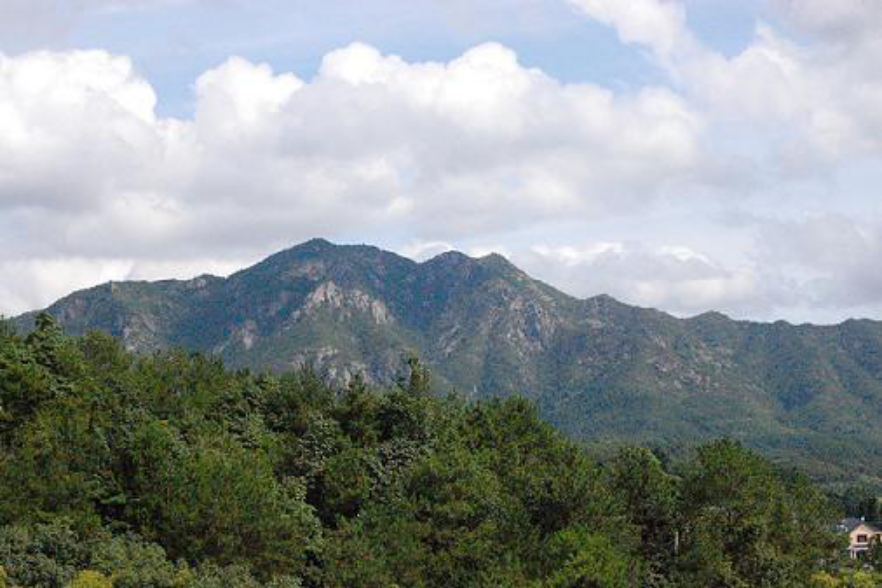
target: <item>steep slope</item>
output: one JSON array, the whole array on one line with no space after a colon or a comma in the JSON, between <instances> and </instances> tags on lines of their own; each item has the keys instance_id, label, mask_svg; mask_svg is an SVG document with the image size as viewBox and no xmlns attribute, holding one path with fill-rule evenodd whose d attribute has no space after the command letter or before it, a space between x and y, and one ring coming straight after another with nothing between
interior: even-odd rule
<instances>
[{"instance_id":1,"label":"steep slope","mask_svg":"<svg viewBox=\"0 0 882 588\"><path fill-rule=\"evenodd\" d=\"M529 277L498 254L476 259L452 251L421 264L368 246L339 246L317 239L280 253L225 279L207 276L188 281L112 283L71 295L47 309L73 334L97 327L121 338L131 350L143 352L175 346L217 354L234 366L282 371L308 363L339 382L359 373L377 383L389 382L400 372L403 354L415 350L432 368L439 386L473 397L525 395L537 402L546 417L574 437L610 445L622 442L654 443L676 450L704 439L725 436L737 438L780 461L799 466L827 480L881 480L882 432L877 424L882 410L882 323L856 320L828 327L740 322L712 313L684 321L657 311L626 306L604 295L584 301L573 298ZM21 328L28 328L32 314L15 320Z\"/></svg>"}]
</instances>

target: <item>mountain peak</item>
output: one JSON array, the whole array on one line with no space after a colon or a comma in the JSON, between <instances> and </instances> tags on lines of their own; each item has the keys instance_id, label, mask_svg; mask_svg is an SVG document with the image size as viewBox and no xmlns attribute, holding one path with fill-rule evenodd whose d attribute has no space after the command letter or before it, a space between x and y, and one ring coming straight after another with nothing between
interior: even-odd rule
<instances>
[{"instance_id":1,"label":"mountain peak","mask_svg":"<svg viewBox=\"0 0 882 588\"><path fill-rule=\"evenodd\" d=\"M283 256L290 257L300 255L330 255L353 256L362 255L392 257L401 257L394 253L379 248L372 245L364 244L345 244L335 243L323 238L314 238L293 246L270 257Z\"/></svg>"},{"instance_id":2,"label":"mountain peak","mask_svg":"<svg viewBox=\"0 0 882 588\"><path fill-rule=\"evenodd\" d=\"M334 250L340 247L340 246L324 238L313 238L293 246L283 251L282 253L320 253Z\"/></svg>"},{"instance_id":3,"label":"mountain peak","mask_svg":"<svg viewBox=\"0 0 882 588\"><path fill-rule=\"evenodd\" d=\"M439 254L424 262L425 265L432 266L446 267L467 266L480 267L493 270L502 270L507 272L514 271L518 273L524 273L502 255L494 252L477 258L455 250L450 250Z\"/></svg>"},{"instance_id":4,"label":"mountain peak","mask_svg":"<svg viewBox=\"0 0 882 588\"><path fill-rule=\"evenodd\" d=\"M523 271L515 265L506 257L499 253L493 252L477 259L478 263L486 267L507 272L515 272L520 275L525 275Z\"/></svg>"},{"instance_id":5,"label":"mountain peak","mask_svg":"<svg viewBox=\"0 0 882 588\"><path fill-rule=\"evenodd\" d=\"M474 262L475 260L471 257L457 250L449 250L438 254L423 262L424 265L457 265Z\"/></svg>"}]
</instances>

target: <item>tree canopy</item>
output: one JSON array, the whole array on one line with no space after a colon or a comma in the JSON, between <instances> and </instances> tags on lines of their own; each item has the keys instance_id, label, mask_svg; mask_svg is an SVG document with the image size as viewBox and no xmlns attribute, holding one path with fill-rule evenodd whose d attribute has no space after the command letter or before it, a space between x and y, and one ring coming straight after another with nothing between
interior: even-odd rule
<instances>
[{"instance_id":1,"label":"tree canopy","mask_svg":"<svg viewBox=\"0 0 882 588\"><path fill-rule=\"evenodd\" d=\"M0 328L0 587L208 588L213 587L461 587L804 586L836 579L842 541L829 530L837 515L824 494L798 475L781 471L735 442L721 441L702 446L690 459L671 464L648 449L630 448L602 462L539 419L531 403L517 399L470 403L431 395L430 376L415 357L406 361L397 387L376 391L357 378L337 390L308 368L281 376L227 370L219 360L175 350L136 358L114 339L98 333L70 339L47 317L42 317L27 338Z\"/></svg>"}]
</instances>

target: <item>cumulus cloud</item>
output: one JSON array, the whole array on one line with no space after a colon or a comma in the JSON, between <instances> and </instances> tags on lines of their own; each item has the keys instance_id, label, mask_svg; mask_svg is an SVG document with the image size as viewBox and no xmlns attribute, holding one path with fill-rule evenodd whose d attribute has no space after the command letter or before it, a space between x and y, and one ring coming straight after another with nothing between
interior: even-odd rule
<instances>
[{"instance_id":1,"label":"cumulus cloud","mask_svg":"<svg viewBox=\"0 0 882 588\"><path fill-rule=\"evenodd\" d=\"M455 250L453 245L444 241L412 241L398 248L398 253L404 256L417 261L425 261L443 253Z\"/></svg>"},{"instance_id":2,"label":"cumulus cloud","mask_svg":"<svg viewBox=\"0 0 882 588\"><path fill-rule=\"evenodd\" d=\"M53 46L62 41L81 20L91 14L140 10L176 4L182 4L191 0L3 0L0 4L0 50L19 50L36 46Z\"/></svg>"},{"instance_id":3,"label":"cumulus cloud","mask_svg":"<svg viewBox=\"0 0 882 588\"><path fill-rule=\"evenodd\" d=\"M536 246L515 256L516 260L533 274L548 282L560 285L565 290L581 297L609 294L623 301L640 306L665 309L687 317L711 310L724 310L740 316L763 314L773 305L784 299L787 293L780 289L772 290L753 265L732 270L705 254L688 247L671 245L653 246L638 242L594 242L581 246Z\"/></svg>"},{"instance_id":4,"label":"cumulus cloud","mask_svg":"<svg viewBox=\"0 0 882 588\"><path fill-rule=\"evenodd\" d=\"M790 26L801 32L821 36L827 39L851 45L869 40L870 35L878 39L878 30L882 25L882 5L874 0L840 0L833 2L822 0L772 0L772 5Z\"/></svg>"},{"instance_id":5,"label":"cumulus cloud","mask_svg":"<svg viewBox=\"0 0 882 588\"><path fill-rule=\"evenodd\" d=\"M590 17L607 26L614 28L623 43L643 45L652 50L659 59L666 60L676 53L691 49L694 41L686 25L686 12L684 6L678 2L667 0L630 0L626 2L611 0L570 0L571 3Z\"/></svg>"},{"instance_id":6,"label":"cumulus cloud","mask_svg":"<svg viewBox=\"0 0 882 588\"><path fill-rule=\"evenodd\" d=\"M820 309L837 309L848 308L875 313L882 309L882 276L878 270L879 260L882 256L882 217L871 217L860 220L840 214L829 213L809 216L799 219L756 219L759 234L757 255L758 262L798 277L801 303Z\"/></svg>"},{"instance_id":7,"label":"cumulus cloud","mask_svg":"<svg viewBox=\"0 0 882 588\"><path fill-rule=\"evenodd\" d=\"M49 300L53 301L69 294L74 288L121 280L155 280L175 278L186 279L203 274L226 275L245 266L246 260L202 258L135 263L135 261L116 258L58 257L50 258L11 260L0 260L0 298L3 302L0 316L9 316L21 310L36 308L35 301Z\"/></svg>"},{"instance_id":8,"label":"cumulus cloud","mask_svg":"<svg viewBox=\"0 0 882 588\"><path fill-rule=\"evenodd\" d=\"M615 29L623 41L650 49L676 85L682 88L689 102L712 118L756 125L761 135L756 142L775 142L775 172L816 174L819 163L831 168L853 156L882 155L882 76L877 65L882 57L882 38L877 34L882 21L880 4L871 0L845 0L831 3L818 0L770 0L780 18L780 26L758 22L753 40L741 51L730 58L699 42L686 24L684 2L673 0L643 0L625 3L614 0L569 0L587 16ZM795 40L787 35L787 30L799 32Z\"/></svg>"},{"instance_id":9,"label":"cumulus cloud","mask_svg":"<svg viewBox=\"0 0 882 588\"><path fill-rule=\"evenodd\" d=\"M852 317L878 317L882 311L882 277L877 270L878 259L882 258L882 215L862 219L831 213L792 218L746 217L739 222L752 236L742 261L725 260L691 246L650 243L638 240L581 241L574 239L571 245L495 246L472 245L460 248L474 257L493 252L502 253L532 276L551 284L573 296L586 297L608 294L628 304L661 309L686 317L718 310L740 319L806 321L833 323ZM457 247L443 242L414 242L400 249L401 254L423 261Z\"/></svg>"},{"instance_id":10,"label":"cumulus cloud","mask_svg":"<svg viewBox=\"0 0 882 588\"><path fill-rule=\"evenodd\" d=\"M414 241L398 249L400 254L419 261L424 261L447 251L459 249L476 258L492 253L502 254L533 277L551 284L573 296L583 298L606 294L627 303L645 307L663 309L681 316L691 316L713 310L726 312L738 317L771 318L799 301L796 288L799 284L776 270L781 267L780 259L767 270L762 269L767 259L760 260L761 252L739 264L725 263L709 254L684 245L652 245L638 240L624 241L597 241L568 245L522 245L483 244L480 239L475 243L458 248L446 241ZM770 221L753 219L756 228Z\"/></svg>"},{"instance_id":11,"label":"cumulus cloud","mask_svg":"<svg viewBox=\"0 0 882 588\"><path fill-rule=\"evenodd\" d=\"M195 81L195 117L184 120L157 117L155 91L126 58L100 51L42 52L0 57L0 212L2 259L54 260L62 256L149 262L171 258L204 258L206 250L225 257L245 258L317 234L332 236L399 225L421 239L448 239L476 233L513 230L537 221L577 217L589 219L643 208L699 168L702 122L675 93L658 87L623 96L593 84L564 84L535 69L522 66L512 50L497 44L480 45L448 63L410 63L359 43L327 54L316 77L309 81L234 57ZM29 306L48 301L33 298Z\"/></svg>"},{"instance_id":12,"label":"cumulus cloud","mask_svg":"<svg viewBox=\"0 0 882 588\"><path fill-rule=\"evenodd\" d=\"M359 43L328 53L310 80L234 56L194 80L192 118L158 116L156 91L127 58L102 51L44 51L0 56L0 314L38 307L70 290L109 279L179 277L210 271L224 273L305 238L370 239L420 259L455 246L475 255L501 249L532 273L579 296L608 292L626 301L691 314L715 308L743 316L774 317L802 304L839 315L882 306L871 263L878 255L882 223L823 214L837 203L814 204L819 216L797 221L755 221L738 234L729 226L689 248L657 244L677 242L679 232L743 205L781 212L780 190L795 202L796 182L813 182L882 156L882 44L879 3L859 0L836 2L772 0L774 21L760 24L744 50L726 56L699 40L688 25L687 2L674 0L569 0L580 12L614 29L623 43L641 48L668 78L666 83L621 92L593 83L567 83L521 63L513 50L496 43L480 45L447 62L412 62ZM31 19L36 7L61 11L57 23L90 12L143 8L174 0L83 0L71 3L11 1L0 6L0 39L13 19ZM643 241L651 211L691 208L691 213ZM595 225L618 223L627 230L587 240ZM719 254L729 238L743 250L738 262ZM540 241L559 245L530 247Z\"/></svg>"}]
</instances>

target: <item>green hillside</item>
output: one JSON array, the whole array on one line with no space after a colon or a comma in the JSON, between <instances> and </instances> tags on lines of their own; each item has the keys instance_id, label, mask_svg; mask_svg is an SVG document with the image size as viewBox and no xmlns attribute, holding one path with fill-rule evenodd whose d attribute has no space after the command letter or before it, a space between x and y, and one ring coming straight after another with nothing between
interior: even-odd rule
<instances>
[{"instance_id":1,"label":"green hillside","mask_svg":"<svg viewBox=\"0 0 882 588\"><path fill-rule=\"evenodd\" d=\"M226 279L206 276L189 281L113 283L73 294L48 308L68 333L79 335L96 328L118 337L128 350L143 353L179 346L220 356L229 366L267 369L278 373L308 365L333 382L345 383L358 373L370 384L384 385L394 380L404 355L415 350L433 372L440 389L454 389L468 398L526 396L536 403L542 415L569 435L607 449L634 442L656 445L675 451L723 436L738 440L783 464L794 465L831 484L865 481L882 485L882 322L851 321L835 326L801 326L734 321L715 313L684 320L657 311L627 306L605 296L580 301L533 279L498 255L475 259L451 251L421 264L369 246L338 246L316 239L273 256ZM22 331L30 328L33 314L15 320Z\"/></svg>"}]
</instances>

